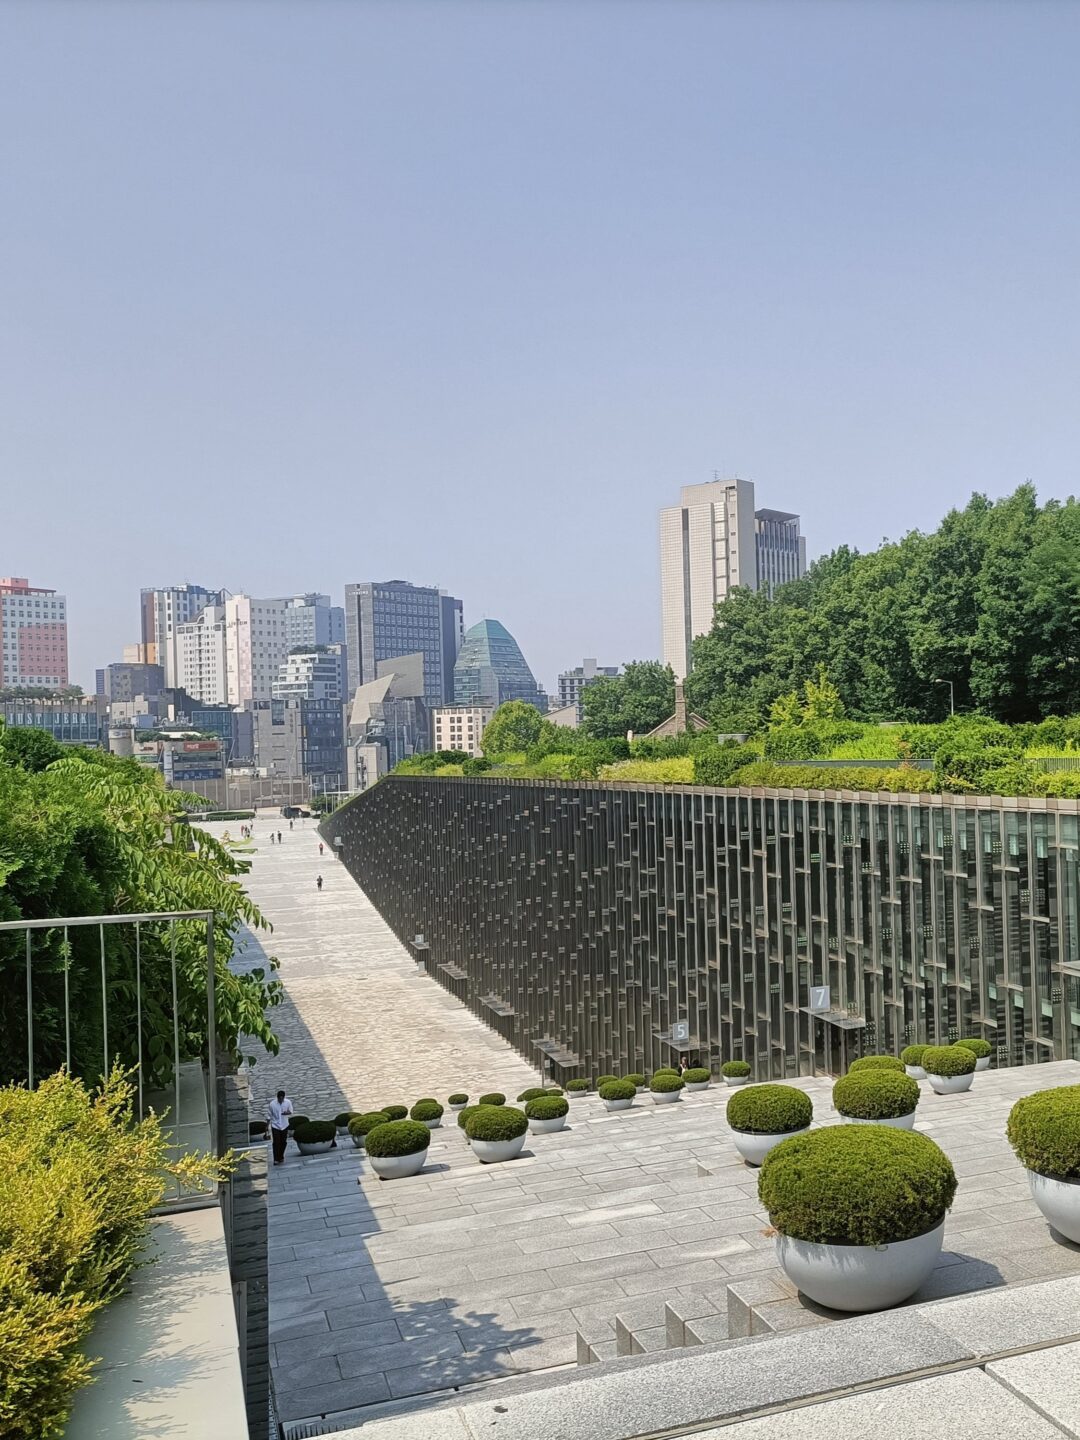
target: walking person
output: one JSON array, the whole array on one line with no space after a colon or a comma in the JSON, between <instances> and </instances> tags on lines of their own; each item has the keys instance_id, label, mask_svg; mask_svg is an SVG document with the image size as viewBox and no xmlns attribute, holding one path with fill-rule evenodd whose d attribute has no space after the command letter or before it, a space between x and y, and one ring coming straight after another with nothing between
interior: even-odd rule
<instances>
[{"instance_id":1,"label":"walking person","mask_svg":"<svg viewBox=\"0 0 1080 1440\"><path fill-rule=\"evenodd\" d=\"M317 877L316 883L318 891L322 892L321 891L323 887L323 878L320 873Z\"/></svg>"},{"instance_id":2,"label":"walking person","mask_svg":"<svg viewBox=\"0 0 1080 1440\"><path fill-rule=\"evenodd\" d=\"M284 1164L288 1136L289 1118L294 1113L292 1102L288 1099L284 1090L278 1090L275 1100L271 1101L268 1107L268 1118L271 1129L274 1165Z\"/></svg>"},{"instance_id":3,"label":"walking person","mask_svg":"<svg viewBox=\"0 0 1080 1440\"><path fill-rule=\"evenodd\" d=\"M319 844L319 850L320 858L324 853L324 846L321 841Z\"/></svg>"},{"instance_id":4,"label":"walking person","mask_svg":"<svg viewBox=\"0 0 1080 1440\"><path fill-rule=\"evenodd\" d=\"M279 830L277 833L277 841L279 845L282 843L282 834Z\"/></svg>"},{"instance_id":5,"label":"walking person","mask_svg":"<svg viewBox=\"0 0 1080 1440\"><path fill-rule=\"evenodd\" d=\"M275 841L274 831L271 831L270 836L270 842L272 845Z\"/></svg>"},{"instance_id":6,"label":"walking person","mask_svg":"<svg viewBox=\"0 0 1080 1440\"><path fill-rule=\"evenodd\" d=\"M292 831L294 827L294 822L290 818L289 823L289 830Z\"/></svg>"}]
</instances>

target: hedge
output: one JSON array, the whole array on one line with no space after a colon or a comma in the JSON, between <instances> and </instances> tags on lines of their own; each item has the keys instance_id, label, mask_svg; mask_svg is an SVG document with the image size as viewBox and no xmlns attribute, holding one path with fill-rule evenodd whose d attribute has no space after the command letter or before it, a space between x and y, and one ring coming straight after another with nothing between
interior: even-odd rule
<instances>
[{"instance_id":1,"label":"hedge","mask_svg":"<svg viewBox=\"0 0 1080 1440\"><path fill-rule=\"evenodd\" d=\"M605 1101L616 1101L634 1098L637 1092L636 1084L629 1080L612 1079L607 1081L599 1087L599 1097Z\"/></svg>"},{"instance_id":2,"label":"hedge","mask_svg":"<svg viewBox=\"0 0 1080 1440\"><path fill-rule=\"evenodd\" d=\"M872 1055L859 1058L849 1066L848 1074L865 1071L881 1071L902 1073L905 1063L898 1057L887 1055Z\"/></svg>"},{"instance_id":3,"label":"hedge","mask_svg":"<svg viewBox=\"0 0 1080 1440\"><path fill-rule=\"evenodd\" d=\"M728 1098L726 1110L727 1122L733 1130L754 1134L778 1134L802 1129L810 1125L813 1115L813 1102L807 1094L791 1086L776 1084L764 1084L736 1090Z\"/></svg>"},{"instance_id":4,"label":"hedge","mask_svg":"<svg viewBox=\"0 0 1080 1440\"><path fill-rule=\"evenodd\" d=\"M519 1109L503 1106L480 1107L470 1119L466 1127L466 1133L470 1140L493 1141L508 1141L525 1134L528 1129L526 1114Z\"/></svg>"},{"instance_id":5,"label":"hedge","mask_svg":"<svg viewBox=\"0 0 1080 1440\"><path fill-rule=\"evenodd\" d=\"M721 1065L721 1072L724 1077L738 1078L749 1077L752 1068L748 1062L740 1060L731 1060Z\"/></svg>"},{"instance_id":6,"label":"hedge","mask_svg":"<svg viewBox=\"0 0 1080 1440\"><path fill-rule=\"evenodd\" d=\"M430 1133L427 1126L412 1120L399 1120L375 1127L366 1138L366 1150L369 1155L380 1158L410 1155L427 1149L430 1143Z\"/></svg>"},{"instance_id":7,"label":"hedge","mask_svg":"<svg viewBox=\"0 0 1080 1440\"><path fill-rule=\"evenodd\" d=\"M444 1112L443 1106L433 1099L423 1099L416 1102L412 1107L409 1113L410 1117L413 1121L424 1122L441 1118Z\"/></svg>"},{"instance_id":8,"label":"hedge","mask_svg":"<svg viewBox=\"0 0 1080 1440\"><path fill-rule=\"evenodd\" d=\"M501 1106L505 1104L506 1098L505 1094L498 1092L490 1092L479 1097L478 1105L483 1106Z\"/></svg>"},{"instance_id":9,"label":"hedge","mask_svg":"<svg viewBox=\"0 0 1080 1440\"><path fill-rule=\"evenodd\" d=\"M884 1127L840 1125L809 1132L781 1142L767 1156L759 1173L758 1194L773 1226L785 1236L817 1244L878 1246L914 1238L937 1228L951 1205L958 1184L951 1162L931 1140L916 1132Z\"/></svg>"},{"instance_id":10,"label":"hedge","mask_svg":"<svg viewBox=\"0 0 1080 1440\"><path fill-rule=\"evenodd\" d=\"M530 1100L525 1106L524 1113L528 1119L537 1120L547 1120L559 1118L565 1116L569 1110L569 1103L561 1096L551 1095L543 1095Z\"/></svg>"},{"instance_id":11,"label":"hedge","mask_svg":"<svg viewBox=\"0 0 1080 1440\"><path fill-rule=\"evenodd\" d=\"M940 1047L929 1046L924 1050L921 1064L928 1074L949 1077L973 1073L976 1067L976 1057L969 1049L956 1045Z\"/></svg>"},{"instance_id":12,"label":"hedge","mask_svg":"<svg viewBox=\"0 0 1080 1440\"><path fill-rule=\"evenodd\" d=\"M653 1093L670 1093L676 1091L681 1091L684 1087L684 1081L678 1074L658 1072L653 1076L649 1089Z\"/></svg>"},{"instance_id":13,"label":"hedge","mask_svg":"<svg viewBox=\"0 0 1080 1440\"><path fill-rule=\"evenodd\" d=\"M1007 1137L1022 1164L1028 1169L1051 1178L1080 1181L1080 1084L1036 1092L1017 1101L1010 1112L1007 1124Z\"/></svg>"},{"instance_id":14,"label":"hedge","mask_svg":"<svg viewBox=\"0 0 1080 1440\"><path fill-rule=\"evenodd\" d=\"M919 1102L921 1092L917 1081L902 1073L881 1069L852 1072L835 1083L832 1094L833 1104L841 1114L851 1118L873 1120L901 1117L913 1113Z\"/></svg>"},{"instance_id":15,"label":"hedge","mask_svg":"<svg viewBox=\"0 0 1080 1440\"><path fill-rule=\"evenodd\" d=\"M922 1058L927 1046L922 1044L908 1045L901 1053L900 1058L902 1065L917 1067L922 1065Z\"/></svg>"},{"instance_id":16,"label":"hedge","mask_svg":"<svg viewBox=\"0 0 1080 1440\"><path fill-rule=\"evenodd\" d=\"M384 1111L375 1111L362 1113L349 1122L348 1128L350 1135L364 1137L378 1125L389 1123L389 1118Z\"/></svg>"},{"instance_id":17,"label":"hedge","mask_svg":"<svg viewBox=\"0 0 1080 1440\"><path fill-rule=\"evenodd\" d=\"M988 1058L992 1052L992 1046L983 1039L977 1037L961 1038L956 1043L959 1047L968 1049L979 1059Z\"/></svg>"}]
</instances>

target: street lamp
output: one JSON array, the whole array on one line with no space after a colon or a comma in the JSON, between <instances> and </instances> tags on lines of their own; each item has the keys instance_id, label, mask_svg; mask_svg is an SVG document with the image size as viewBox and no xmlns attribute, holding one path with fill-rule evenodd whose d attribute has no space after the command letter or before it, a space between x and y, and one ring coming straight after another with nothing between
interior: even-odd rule
<instances>
[{"instance_id":1,"label":"street lamp","mask_svg":"<svg viewBox=\"0 0 1080 1440\"><path fill-rule=\"evenodd\" d=\"M940 685L948 685L950 693L950 716L955 716L954 689L954 681L935 678L931 682Z\"/></svg>"}]
</instances>

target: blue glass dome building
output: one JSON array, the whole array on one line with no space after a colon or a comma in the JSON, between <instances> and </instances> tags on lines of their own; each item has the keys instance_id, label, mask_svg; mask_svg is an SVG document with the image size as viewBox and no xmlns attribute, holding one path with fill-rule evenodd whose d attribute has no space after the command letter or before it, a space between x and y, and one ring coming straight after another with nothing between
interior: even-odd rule
<instances>
[{"instance_id":1,"label":"blue glass dome building","mask_svg":"<svg viewBox=\"0 0 1080 1440\"><path fill-rule=\"evenodd\" d=\"M540 689L515 639L499 621L484 619L466 631L454 668L454 703L460 705L484 704L495 707L511 700L521 700L540 707L542 703Z\"/></svg>"}]
</instances>

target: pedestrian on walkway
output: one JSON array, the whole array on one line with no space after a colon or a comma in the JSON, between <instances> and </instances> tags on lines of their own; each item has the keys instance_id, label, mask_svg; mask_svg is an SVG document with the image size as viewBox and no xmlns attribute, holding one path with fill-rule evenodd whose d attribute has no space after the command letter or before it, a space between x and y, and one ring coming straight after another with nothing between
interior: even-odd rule
<instances>
[{"instance_id":1,"label":"pedestrian on walkway","mask_svg":"<svg viewBox=\"0 0 1080 1440\"><path fill-rule=\"evenodd\" d=\"M292 819L290 819L289 822L289 830L292 831L294 827L294 823Z\"/></svg>"},{"instance_id":2,"label":"pedestrian on walkway","mask_svg":"<svg viewBox=\"0 0 1080 1440\"><path fill-rule=\"evenodd\" d=\"M278 1090L275 1100L271 1101L268 1107L268 1120L270 1125L273 1151L273 1163L278 1166L284 1162L288 1136L289 1118L294 1113L292 1103L287 1097L285 1090Z\"/></svg>"},{"instance_id":3,"label":"pedestrian on walkway","mask_svg":"<svg viewBox=\"0 0 1080 1440\"><path fill-rule=\"evenodd\" d=\"M274 832L271 830L270 837L270 843L273 844L275 840Z\"/></svg>"},{"instance_id":4,"label":"pedestrian on walkway","mask_svg":"<svg viewBox=\"0 0 1080 1440\"><path fill-rule=\"evenodd\" d=\"M323 877L319 874L316 881L317 888L320 892L323 887Z\"/></svg>"},{"instance_id":5,"label":"pedestrian on walkway","mask_svg":"<svg viewBox=\"0 0 1080 1440\"><path fill-rule=\"evenodd\" d=\"M319 844L319 850L320 858L324 853L324 846L321 841Z\"/></svg>"},{"instance_id":6,"label":"pedestrian on walkway","mask_svg":"<svg viewBox=\"0 0 1080 1440\"><path fill-rule=\"evenodd\" d=\"M282 834L279 830L277 833L277 841L279 845L282 843Z\"/></svg>"}]
</instances>

